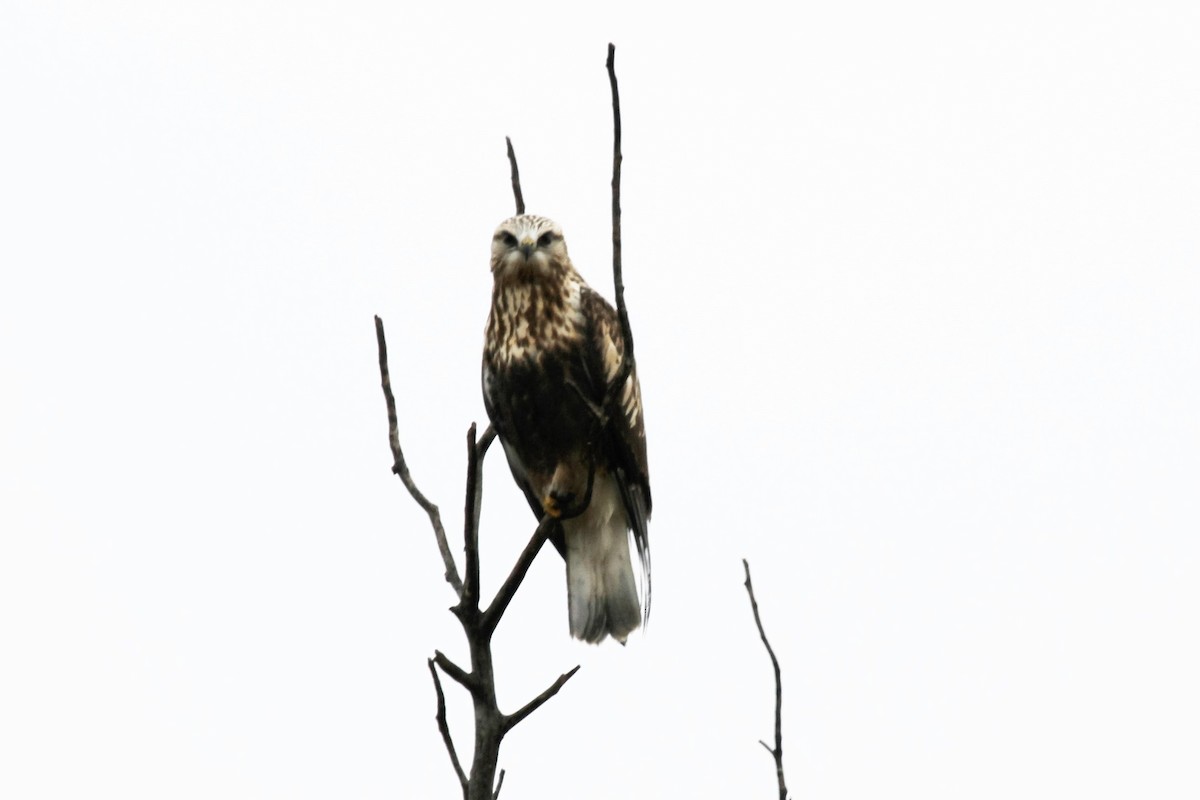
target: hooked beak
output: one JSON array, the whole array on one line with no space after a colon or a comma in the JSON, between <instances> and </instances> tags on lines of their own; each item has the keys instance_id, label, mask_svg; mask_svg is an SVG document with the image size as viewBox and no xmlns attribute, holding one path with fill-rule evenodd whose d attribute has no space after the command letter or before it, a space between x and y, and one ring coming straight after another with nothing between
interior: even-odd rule
<instances>
[{"instance_id":1,"label":"hooked beak","mask_svg":"<svg viewBox=\"0 0 1200 800\"><path fill-rule=\"evenodd\" d=\"M531 238L527 238L520 241L519 249L527 261L530 257L535 246L535 242Z\"/></svg>"}]
</instances>

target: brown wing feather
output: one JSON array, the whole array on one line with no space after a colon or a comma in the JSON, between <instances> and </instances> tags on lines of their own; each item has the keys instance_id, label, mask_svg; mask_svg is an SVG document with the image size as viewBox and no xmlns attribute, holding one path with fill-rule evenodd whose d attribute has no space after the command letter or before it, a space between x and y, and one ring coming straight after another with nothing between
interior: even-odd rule
<instances>
[{"instance_id":1,"label":"brown wing feather","mask_svg":"<svg viewBox=\"0 0 1200 800\"><path fill-rule=\"evenodd\" d=\"M536 358L508 361L489 357L498 347L485 347L482 379L486 409L502 442L513 476L539 522L545 512L532 475L555 471L555 465L578 445L591 449L589 462L615 475L646 579L647 601L649 590L648 522L652 505L649 483L644 424L636 370L631 372L622 391L610 392L608 388L620 370L625 347L616 314L603 298L584 285L579 296L584 335L557 348L544 349ZM550 537L561 554L565 549L561 528ZM597 430L597 409L607 421L603 430Z\"/></svg>"},{"instance_id":2,"label":"brown wing feather","mask_svg":"<svg viewBox=\"0 0 1200 800\"><path fill-rule=\"evenodd\" d=\"M642 565L646 589L646 612L648 616L650 599L650 554L648 536L648 524L652 509L652 499L649 482L646 440L639 382L635 367L630 373L622 390L612 393L611 407L604 409L608 424L602 436L604 452L599 461L608 464L615 474ZM585 362L589 387L596 403L603 402L610 394L607 387L618 377L625 348L620 325L614 310L601 296L585 287L581 296L581 306L589 325L591 352Z\"/></svg>"}]
</instances>

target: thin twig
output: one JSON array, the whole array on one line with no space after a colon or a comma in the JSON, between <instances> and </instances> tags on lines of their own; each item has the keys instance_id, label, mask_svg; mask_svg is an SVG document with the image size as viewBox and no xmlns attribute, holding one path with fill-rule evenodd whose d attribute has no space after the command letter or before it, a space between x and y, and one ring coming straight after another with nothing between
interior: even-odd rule
<instances>
[{"instance_id":1,"label":"thin twig","mask_svg":"<svg viewBox=\"0 0 1200 800\"><path fill-rule=\"evenodd\" d=\"M383 322L376 314L375 319L381 381L387 407L389 427L389 440L394 460L392 471L398 475L413 498L429 517L445 567L445 577L461 600L463 592L463 586L442 524L438 507L427 499L417 487L410 474L399 442L398 423L395 401L391 387L386 343Z\"/></svg>"},{"instance_id":2,"label":"thin twig","mask_svg":"<svg viewBox=\"0 0 1200 800\"><path fill-rule=\"evenodd\" d=\"M517 161L510 137L506 137L507 156L511 166L511 178L512 186L516 207L517 216L525 214L525 205L521 188Z\"/></svg>"},{"instance_id":3,"label":"thin twig","mask_svg":"<svg viewBox=\"0 0 1200 800\"><path fill-rule=\"evenodd\" d=\"M499 773L497 784L491 800L498 800L506 772L502 768Z\"/></svg>"},{"instance_id":4,"label":"thin twig","mask_svg":"<svg viewBox=\"0 0 1200 800\"><path fill-rule=\"evenodd\" d=\"M752 585L748 561L743 559L746 580L744 584L749 595L755 621L762 641L769 655L774 669L775 685L775 747L770 749L764 741L759 742L773 757L775 761L780 800L787 800L787 790L784 774L782 740L782 699L781 672L779 663L764 631Z\"/></svg>"},{"instance_id":5,"label":"thin twig","mask_svg":"<svg viewBox=\"0 0 1200 800\"><path fill-rule=\"evenodd\" d=\"M465 796L468 788L467 778L457 755L448 726L444 694L433 659L428 659L427 663L434 682L437 700L436 720L445 745L450 756L452 764Z\"/></svg>"},{"instance_id":6,"label":"thin twig","mask_svg":"<svg viewBox=\"0 0 1200 800\"><path fill-rule=\"evenodd\" d=\"M612 233L615 304L624 342L624 356L622 365L614 385L619 388L623 386L632 370L634 361L634 345L629 318L625 302L622 266L622 252L620 186L623 156L621 150L621 121L618 85L615 69L615 46L609 42L606 64L612 97L614 136L613 141L613 164L611 185L612 193Z\"/></svg>"},{"instance_id":7,"label":"thin twig","mask_svg":"<svg viewBox=\"0 0 1200 800\"><path fill-rule=\"evenodd\" d=\"M502 727L503 732L506 733L522 721L556 694L569 679L580 669L579 664L569 671L559 676L551 686L513 714L505 716Z\"/></svg>"}]
</instances>

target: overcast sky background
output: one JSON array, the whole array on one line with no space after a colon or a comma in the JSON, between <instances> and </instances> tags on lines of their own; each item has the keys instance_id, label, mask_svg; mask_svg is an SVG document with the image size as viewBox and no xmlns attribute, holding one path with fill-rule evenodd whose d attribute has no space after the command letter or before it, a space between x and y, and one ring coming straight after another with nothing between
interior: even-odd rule
<instances>
[{"instance_id":1,"label":"overcast sky background","mask_svg":"<svg viewBox=\"0 0 1200 800\"><path fill-rule=\"evenodd\" d=\"M561 222L577 268L611 298L608 195L611 137L605 44L617 43L625 128L625 274L642 378L653 489L654 615L647 635L596 648L569 640L562 561L547 549L509 611L495 641L501 706L513 711L575 663L583 667L561 694L512 733L501 751L511 798L773 797L771 676L742 587L741 557L750 558L765 623L784 667L786 772L795 798L1196 797L1200 792L1200 422L1200 12L1193 3L808 3L782 14L760 3L669 11L626 2L586 11L556 3L476 6L423 3L12 3L0 8L0 790L4 798L454 798L458 788L433 721L434 696L425 661L436 648L468 661L428 522L391 474L371 315L386 321L405 448L415 477L459 535L466 427L485 418L478 382L491 232L513 210L503 136L516 143L529 210ZM484 581L494 588L533 529L533 519L496 450L486 466ZM452 730L469 758L469 702L448 683Z\"/></svg>"}]
</instances>

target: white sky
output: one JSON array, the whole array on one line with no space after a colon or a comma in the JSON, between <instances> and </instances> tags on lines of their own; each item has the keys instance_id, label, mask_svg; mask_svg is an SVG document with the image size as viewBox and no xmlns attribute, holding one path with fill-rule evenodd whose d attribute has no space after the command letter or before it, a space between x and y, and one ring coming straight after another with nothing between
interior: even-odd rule
<instances>
[{"instance_id":1,"label":"white sky","mask_svg":"<svg viewBox=\"0 0 1200 800\"><path fill-rule=\"evenodd\" d=\"M0 793L5 798L453 798L458 790L438 733L426 660L436 648L467 662L428 522L391 474L371 321L386 320L407 453L416 478L459 533L466 426L485 419L477 381L492 229L513 210L502 137L515 139L529 208L562 223L577 267L608 295L610 124L604 46L617 42L625 125L625 266L649 429L656 593L651 629L624 649L569 641L562 561L546 550L496 637L501 705L512 711L577 662L584 667L561 694L509 736L501 755L511 798L771 797L771 678L741 584L741 557L750 558L766 624L784 666L786 771L796 798L1188 797L1200 795L1200 587L1200 147L1200 13L1194 3L802 4L785 15L759 3L669 11L615 2L589 12L554 4L470 6L388 3L10 3L0 9ZM483 535L486 583L494 588L533 527L497 450L488 464ZM467 758L470 734L465 693L448 684L453 729Z\"/></svg>"}]
</instances>

